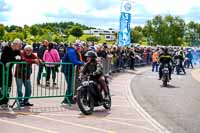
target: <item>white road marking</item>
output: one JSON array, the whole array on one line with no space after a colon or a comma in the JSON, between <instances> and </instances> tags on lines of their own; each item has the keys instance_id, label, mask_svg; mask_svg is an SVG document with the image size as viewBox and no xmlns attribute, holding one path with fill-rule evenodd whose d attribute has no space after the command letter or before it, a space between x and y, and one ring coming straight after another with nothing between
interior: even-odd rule
<instances>
[{"instance_id":1,"label":"white road marking","mask_svg":"<svg viewBox=\"0 0 200 133\"><path fill-rule=\"evenodd\" d=\"M127 126L139 128L144 129L150 131L155 131L153 129L142 126L139 126L135 124L131 124L129 123L116 121L108 119L104 119L102 120L106 121L118 124Z\"/></svg>"},{"instance_id":2,"label":"white road marking","mask_svg":"<svg viewBox=\"0 0 200 133\"><path fill-rule=\"evenodd\" d=\"M90 126L87 126L82 124L74 123L72 122L59 120L47 117L43 116L30 115L33 117L40 118L40 119L44 119L52 121L61 123L74 126L79 127L85 128L97 131L101 132L110 133L115 133L115 132L108 130L103 129Z\"/></svg>"}]
</instances>

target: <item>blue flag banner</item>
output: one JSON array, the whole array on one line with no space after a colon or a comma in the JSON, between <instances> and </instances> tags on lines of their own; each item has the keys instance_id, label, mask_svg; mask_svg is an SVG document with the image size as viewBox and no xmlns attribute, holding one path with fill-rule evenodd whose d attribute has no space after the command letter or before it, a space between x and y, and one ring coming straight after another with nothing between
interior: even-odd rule
<instances>
[{"instance_id":1,"label":"blue flag banner","mask_svg":"<svg viewBox=\"0 0 200 133\"><path fill-rule=\"evenodd\" d=\"M130 45L131 40L130 37L130 33L131 29L130 28L131 18L131 14L129 13L121 12L120 21L120 27L118 35L118 46L121 46L119 47Z\"/></svg>"}]
</instances>

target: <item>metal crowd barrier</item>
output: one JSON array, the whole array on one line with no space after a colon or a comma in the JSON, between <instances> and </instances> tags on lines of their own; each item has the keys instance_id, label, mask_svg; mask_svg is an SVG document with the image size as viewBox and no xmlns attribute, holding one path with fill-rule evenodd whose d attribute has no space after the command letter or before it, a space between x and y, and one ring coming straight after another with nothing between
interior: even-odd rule
<instances>
[{"instance_id":1,"label":"metal crowd barrier","mask_svg":"<svg viewBox=\"0 0 200 133\"><path fill-rule=\"evenodd\" d=\"M112 72L114 72L122 70L126 68L129 68L130 64L130 59L128 58L116 58L112 64L110 60L109 64L103 64L104 70L106 70L109 65L113 67L109 67L109 70ZM146 60L144 57L138 56L135 58L135 62L134 66L137 67L139 67L147 65L150 65L148 64L143 60Z\"/></svg>"},{"instance_id":2,"label":"metal crowd barrier","mask_svg":"<svg viewBox=\"0 0 200 133\"><path fill-rule=\"evenodd\" d=\"M38 66L39 65L33 64L32 65L32 70L27 66L30 65L26 62L10 62L9 64L8 62L8 67L7 71L11 67L12 67L12 71L8 71L6 72L8 73L6 77L6 86L5 84L6 92L9 93L8 99L13 99L16 101L13 103L13 107L16 102L17 102L19 108L19 101L24 98L46 98L61 97L65 97L67 100L69 96L73 96L74 80L74 65L70 63L43 63L42 65L44 66L41 79L40 81L40 85L37 84ZM31 90L27 90L28 93L32 93L28 97L21 95L23 96L18 96L19 90L19 88L17 88L17 83L22 82L22 89L23 91L24 86L29 84L25 81L29 80L31 85ZM46 81L47 75L47 66L53 66L55 65L59 65L58 71L57 73L55 67L52 67L51 74L49 82L50 83L48 86ZM66 94L67 87L67 83L65 78L71 78L71 85L72 90L70 90L71 94ZM63 66L68 66L64 68L67 68L71 70L65 70L70 76L65 76L61 71L61 67L65 67ZM11 87L9 87L9 77L12 73L13 74ZM55 72L55 80L53 85L52 72ZM29 79L29 74L31 75ZM24 91L21 92L24 94Z\"/></svg>"},{"instance_id":3,"label":"metal crowd barrier","mask_svg":"<svg viewBox=\"0 0 200 133\"><path fill-rule=\"evenodd\" d=\"M0 79L1 77L0 84L0 100L4 99L6 93L5 88L5 68L3 63L1 61L0 63L0 72L1 70L0 75Z\"/></svg>"},{"instance_id":4,"label":"metal crowd barrier","mask_svg":"<svg viewBox=\"0 0 200 133\"><path fill-rule=\"evenodd\" d=\"M75 68L73 64L69 63L42 63L43 67L44 66L42 74L42 77L40 81L40 85L37 84L37 80L38 70L39 66L35 64L32 64L32 69L27 66L30 65L26 62L9 62L6 66L7 68L5 72L5 65L0 62L1 75L0 75L2 79L2 85L0 86L3 93L1 95L0 100L6 97L10 100L10 99L14 99L16 101L13 103L13 107L16 102L19 108L19 102L21 99L42 98L64 97L65 98L70 102L68 98L73 97L75 92L74 85L76 81L75 74ZM120 59L115 59L114 64L109 60L103 60L104 74L107 74L113 71L124 69L124 68L129 66L129 58L123 59L124 62L120 61ZM47 87L46 77L47 79L47 66L56 66L54 65L59 65L60 66L57 73L55 67L52 67L55 69L51 69L51 76L49 82L50 83ZM27 85L27 81L29 81L31 89L28 90L29 96L24 96L25 90L25 85ZM144 61L140 59L135 59L135 66L141 66L145 65ZM66 93L68 85L66 79L70 82L71 86L71 90L68 91L72 93ZM53 82L52 76L52 72L55 72L55 81ZM65 68L65 73L61 72L61 67ZM18 89L21 87L19 84L19 82L23 84L22 85L22 89ZM22 91L22 95L20 97L19 95ZM30 77L28 77L28 74L30 74ZM19 87L18 88L17 86L17 82ZM114 66L111 68L112 64ZM5 94L10 94L8 95Z\"/></svg>"}]
</instances>

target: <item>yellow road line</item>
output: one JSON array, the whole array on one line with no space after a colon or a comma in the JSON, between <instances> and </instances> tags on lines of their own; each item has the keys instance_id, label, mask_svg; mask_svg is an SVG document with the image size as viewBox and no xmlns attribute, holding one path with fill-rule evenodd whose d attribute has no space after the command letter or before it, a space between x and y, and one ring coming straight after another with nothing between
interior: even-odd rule
<instances>
[{"instance_id":1,"label":"yellow road line","mask_svg":"<svg viewBox=\"0 0 200 133\"><path fill-rule=\"evenodd\" d=\"M0 123L1 122L14 125L23 127L32 129L37 130L48 133L58 133L58 132L44 129L36 127L35 127L28 125L15 122L6 120L0 119Z\"/></svg>"},{"instance_id":2,"label":"yellow road line","mask_svg":"<svg viewBox=\"0 0 200 133\"><path fill-rule=\"evenodd\" d=\"M97 131L108 133L115 133L115 132L108 130L106 130L94 127L90 126L82 125L84 124L79 124L71 122L59 120L55 119L42 116L31 115L31 116L39 118L48 120L61 123L70 125L74 126L79 127L90 129Z\"/></svg>"}]
</instances>

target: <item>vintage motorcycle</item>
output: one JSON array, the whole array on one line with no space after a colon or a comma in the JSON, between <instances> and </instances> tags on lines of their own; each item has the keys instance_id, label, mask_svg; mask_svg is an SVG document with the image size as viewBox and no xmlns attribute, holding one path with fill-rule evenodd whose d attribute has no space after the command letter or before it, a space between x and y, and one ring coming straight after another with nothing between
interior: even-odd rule
<instances>
[{"instance_id":1,"label":"vintage motorcycle","mask_svg":"<svg viewBox=\"0 0 200 133\"><path fill-rule=\"evenodd\" d=\"M102 106L106 109L110 109L111 107L111 97L109 88L108 83L108 76L104 76L107 86L108 91L108 95L106 97L105 92L99 85L98 85L96 81L92 80L92 75L85 75L87 76L82 76L84 77L79 80L81 80L81 84L77 89L77 103L79 108L83 114L88 115L92 114L94 109L94 107ZM101 89L98 88L100 87Z\"/></svg>"}]
</instances>

